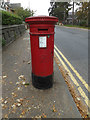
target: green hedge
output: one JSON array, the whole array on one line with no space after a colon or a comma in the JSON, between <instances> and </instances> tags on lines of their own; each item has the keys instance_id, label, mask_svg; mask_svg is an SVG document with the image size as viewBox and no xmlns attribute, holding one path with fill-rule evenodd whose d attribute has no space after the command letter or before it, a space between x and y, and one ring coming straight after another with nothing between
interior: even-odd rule
<instances>
[{"instance_id":1,"label":"green hedge","mask_svg":"<svg viewBox=\"0 0 90 120\"><path fill-rule=\"evenodd\" d=\"M0 38L0 44L2 44L2 46L5 46L6 42L3 38Z\"/></svg>"},{"instance_id":2,"label":"green hedge","mask_svg":"<svg viewBox=\"0 0 90 120\"><path fill-rule=\"evenodd\" d=\"M22 20L21 17L18 16L9 12L5 11L1 11L2 13L2 25L11 25L18 24L22 24Z\"/></svg>"}]
</instances>

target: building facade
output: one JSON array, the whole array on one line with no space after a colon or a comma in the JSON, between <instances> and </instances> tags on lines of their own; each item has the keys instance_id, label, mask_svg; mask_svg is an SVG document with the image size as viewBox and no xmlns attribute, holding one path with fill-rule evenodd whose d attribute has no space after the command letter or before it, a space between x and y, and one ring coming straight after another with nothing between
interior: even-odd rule
<instances>
[{"instance_id":1,"label":"building facade","mask_svg":"<svg viewBox=\"0 0 90 120\"><path fill-rule=\"evenodd\" d=\"M21 7L21 3L10 3L10 0L6 0L8 1L6 2L3 0L1 0L0 3L0 10L8 11L14 13L16 11L14 10Z\"/></svg>"}]
</instances>

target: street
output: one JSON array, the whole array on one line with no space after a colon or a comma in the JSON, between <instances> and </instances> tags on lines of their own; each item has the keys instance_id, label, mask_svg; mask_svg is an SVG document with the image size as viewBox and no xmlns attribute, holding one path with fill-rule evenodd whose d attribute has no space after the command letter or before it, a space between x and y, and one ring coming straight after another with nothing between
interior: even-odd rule
<instances>
[{"instance_id":1,"label":"street","mask_svg":"<svg viewBox=\"0 0 90 120\"><path fill-rule=\"evenodd\" d=\"M88 85L88 30L77 29L73 28L68 28L64 27L56 26L55 31L56 32L55 37L55 49L68 68L73 76L74 76L74 80L75 78L78 85L77 86L76 84L77 90L79 86L80 87L80 89L83 89L78 91L80 92L82 97L85 99L85 98L88 99L88 90L90 93L90 89ZM84 100L87 101L86 103L88 104L88 100ZM84 94L81 93L86 93ZM75 83L75 80L74 81Z\"/></svg>"},{"instance_id":2,"label":"street","mask_svg":"<svg viewBox=\"0 0 90 120\"><path fill-rule=\"evenodd\" d=\"M1 0L0 5L1 21L0 36L1 36L0 40L1 44L0 55L0 72L1 70L0 77L1 89L0 98L1 107L0 110L0 118L3 120L7 118L12 118L20 119L31 118L36 120L46 118L57 119L61 118L88 119L90 118L90 100L89 93L90 95L89 76L89 67L90 67L89 63L90 59L89 52L89 35L90 28L88 12L89 11L90 1L85 2L75 1L58 1L48 0L44 1L40 0L36 1L32 0L23 1L19 0L18 1L12 0Z\"/></svg>"},{"instance_id":3,"label":"street","mask_svg":"<svg viewBox=\"0 0 90 120\"><path fill-rule=\"evenodd\" d=\"M2 91L2 114L3 118L81 118L80 112L79 111L68 89L68 87L65 82L63 77L60 72L57 65L54 60L54 83L52 88L50 89L45 90L41 90L34 88L32 84L31 71L31 59L30 50L31 52L30 44L30 40L29 31L26 31L24 35L15 41L7 47L3 49L2 60L3 58L3 72Z\"/></svg>"},{"instance_id":4,"label":"street","mask_svg":"<svg viewBox=\"0 0 90 120\"><path fill-rule=\"evenodd\" d=\"M85 30L61 27L56 25L55 30L55 39L54 50L54 54L56 57L60 62L60 66L61 68L61 64L68 74L71 79L69 80L74 84L76 88L73 87L73 92L75 88L79 92L79 96L78 97L75 93L74 96L78 101L78 104L72 96L74 95L70 92L70 86L66 85L65 78L62 74L62 70L61 72L59 68L58 70L58 65L55 59L54 64L54 84L52 88L44 91L45 90L39 90L35 88L32 86L31 69L31 54L29 31L27 30L23 36L18 39L8 46L3 49L2 59L3 59L3 72L2 93L2 108L3 106L2 114L4 118L14 117L19 118L17 117L23 118L27 117L32 118L50 118L48 117L55 118L79 118L81 117L79 111L80 113L78 106L80 102L81 104L82 98L87 107L90 107L88 103L88 91L90 91L90 87L88 85L88 34L87 30ZM86 108L82 107L81 111L84 111L85 109ZM87 114L82 112L82 116L84 116ZM46 107L46 103L47 105L49 107ZM18 111L17 113L15 112Z\"/></svg>"}]
</instances>

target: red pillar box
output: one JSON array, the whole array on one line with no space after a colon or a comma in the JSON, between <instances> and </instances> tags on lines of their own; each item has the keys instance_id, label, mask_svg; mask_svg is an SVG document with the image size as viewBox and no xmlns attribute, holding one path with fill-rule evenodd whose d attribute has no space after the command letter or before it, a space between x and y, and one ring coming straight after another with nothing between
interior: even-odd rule
<instances>
[{"instance_id":1,"label":"red pillar box","mask_svg":"<svg viewBox=\"0 0 90 120\"><path fill-rule=\"evenodd\" d=\"M32 66L32 82L35 87L41 89L46 89L52 87L53 83L53 64L54 48L54 31L55 23L59 21L58 20L56 17L42 16L38 16L36 17L29 17L25 19L25 23L26 21L30 26L30 33L31 49Z\"/></svg>"}]
</instances>

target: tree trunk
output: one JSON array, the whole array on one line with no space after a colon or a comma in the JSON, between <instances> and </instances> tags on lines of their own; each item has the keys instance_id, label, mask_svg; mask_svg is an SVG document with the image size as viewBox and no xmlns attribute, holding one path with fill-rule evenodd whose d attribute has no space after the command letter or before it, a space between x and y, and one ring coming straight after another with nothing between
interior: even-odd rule
<instances>
[{"instance_id":1,"label":"tree trunk","mask_svg":"<svg viewBox=\"0 0 90 120\"><path fill-rule=\"evenodd\" d=\"M74 3L73 1L73 5L72 14L72 25L74 25Z\"/></svg>"}]
</instances>

